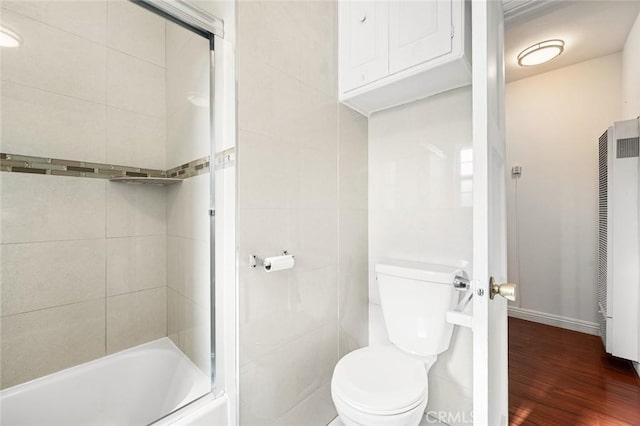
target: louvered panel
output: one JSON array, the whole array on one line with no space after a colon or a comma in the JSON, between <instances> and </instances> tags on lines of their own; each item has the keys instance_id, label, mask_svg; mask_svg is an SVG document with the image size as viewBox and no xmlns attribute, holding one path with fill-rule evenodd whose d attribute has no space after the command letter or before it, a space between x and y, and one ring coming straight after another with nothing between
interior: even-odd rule
<instances>
[{"instance_id":1,"label":"louvered panel","mask_svg":"<svg viewBox=\"0 0 640 426\"><path fill-rule=\"evenodd\" d=\"M639 157L640 137L634 137L632 138L625 138L617 140L616 148L616 158L628 158Z\"/></svg>"},{"instance_id":2,"label":"louvered panel","mask_svg":"<svg viewBox=\"0 0 640 426\"><path fill-rule=\"evenodd\" d=\"M607 131L599 138L599 234L598 247L599 251L598 268L598 317L600 329L600 335L606 347L607 285L607 248L608 226L608 149Z\"/></svg>"}]
</instances>

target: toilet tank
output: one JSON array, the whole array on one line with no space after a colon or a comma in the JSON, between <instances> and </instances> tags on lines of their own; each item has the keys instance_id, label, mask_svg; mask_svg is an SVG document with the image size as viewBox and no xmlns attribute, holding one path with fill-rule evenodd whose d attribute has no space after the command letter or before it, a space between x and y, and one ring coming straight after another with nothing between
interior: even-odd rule
<instances>
[{"instance_id":1,"label":"toilet tank","mask_svg":"<svg viewBox=\"0 0 640 426\"><path fill-rule=\"evenodd\" d=\"M420 356L436 355L448 349L454 326L446 321L446 313L454 308L458 299L457 293L452 284L455 275L464 275L460 268L450 266L398 261L375 265L383 315L390 341L399 348L407 352Z\"/></svg>"}]
</instances>

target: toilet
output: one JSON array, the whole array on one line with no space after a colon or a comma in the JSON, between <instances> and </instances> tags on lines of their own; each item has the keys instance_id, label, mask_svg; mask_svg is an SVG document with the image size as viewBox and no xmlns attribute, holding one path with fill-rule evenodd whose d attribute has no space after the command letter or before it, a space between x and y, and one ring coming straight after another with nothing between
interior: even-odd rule
<instances>
[{"instance_id":1,"label":"toilet","mask_svg":"<svg viewBox=\"0 0 640 426\"><path fill-rule=\"evenodd\" d=\"M453 283L455 276L463 276L463 271L456 267L407 262L388 262L383 264L377 264L375 269L384 321L391 345L371 346L356 350L346 355L337 363L332 377L331 388L332 398L341 421L346 426L417 426L422 419L428 400L428 372L435 362L439 354L447 350L450 344L453 328L446 320L446 312L454 308L458 298Z\"/></svg>"}]
</instances>

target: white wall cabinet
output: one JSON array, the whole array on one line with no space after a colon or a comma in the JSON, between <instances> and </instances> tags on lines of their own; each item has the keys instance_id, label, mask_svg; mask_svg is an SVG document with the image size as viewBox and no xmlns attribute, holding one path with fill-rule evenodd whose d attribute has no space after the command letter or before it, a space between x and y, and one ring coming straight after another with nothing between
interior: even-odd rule
<instances>
[{"instance_id":1,"label":"white wall cabinet","mask_svg":"<svg viewBox=\"0 0 640 426\"><path fill-rule=\"evenodd\" d=\"M345 87L356 88L384 77L389 74L389 38L388 34L389 6L388 2L374 1L363 2L346 0L341 7L340 20L339 25L344 35L345 44L340 51L340 61L343 73L342 77Z\"/></svg>"},{"instance_id":2,"label":"white wall cabinet","mask_svg":"<svg viewBox=\"0 0 640 426\"><path fill-rule=\"evenodd\" d=\"M380 0L369 2L359 2L347 0L339 0L339 97L341 102L366 115L471 83L470 41L470 2L461 0Z\"/></svg>"}]
</instances>

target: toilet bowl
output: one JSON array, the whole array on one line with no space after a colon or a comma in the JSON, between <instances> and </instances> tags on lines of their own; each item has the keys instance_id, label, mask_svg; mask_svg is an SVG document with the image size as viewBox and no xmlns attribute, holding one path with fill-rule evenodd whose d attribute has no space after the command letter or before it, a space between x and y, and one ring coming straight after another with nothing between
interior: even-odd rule
<instances>
[{"instance_id":1,"label":"toilet bowl","mask_svg":"<svg viewBox=\"0 0 640 426\"><path fill-rule=\"evenodd\" d=\"M402 353L393 346L372 346L353 351L341 359L336 366L331 383L331 393L338 414L345 426L384 426L417 425L422 417L427 404L428 396L427 366L421 361Z\"/></svg>"},{"instance_id":2,"label":"toilet bowl","mask_svg":"<svg viewBox=\"0 0 640 426\"><path fill-rule=\"evenodd\" d=\"M398 262L393 264L375 265L384 320L392 345L371 346L356 350L346 355L337 363L332 377L331 388L332 398L339 416L345 426L418 426L423 416L428 402L428 372L437 359L437 355L449 348L453 327L446 320L446 312L454 307L457 299L453 283L455 276L464 274L460 269L446 266Z\"/></svg>"}]
</instances>

